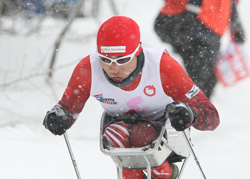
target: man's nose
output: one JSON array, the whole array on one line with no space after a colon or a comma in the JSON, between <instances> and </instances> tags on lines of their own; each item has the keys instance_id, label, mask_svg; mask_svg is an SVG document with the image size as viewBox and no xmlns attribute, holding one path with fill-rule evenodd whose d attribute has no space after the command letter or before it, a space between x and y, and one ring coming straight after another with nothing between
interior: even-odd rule
<instances>
[{"instance_id":1,"label":"man's nose","mask_svg":"<svg viewBox=\"0 0 250 179\"><path fill-rule=\"evenodd\" d=\"M117 73L120 72L120 68L119 65L118 65L114 62L112 62L111 67L111 69L113 73Z\"/></svg>"}]
</instances>

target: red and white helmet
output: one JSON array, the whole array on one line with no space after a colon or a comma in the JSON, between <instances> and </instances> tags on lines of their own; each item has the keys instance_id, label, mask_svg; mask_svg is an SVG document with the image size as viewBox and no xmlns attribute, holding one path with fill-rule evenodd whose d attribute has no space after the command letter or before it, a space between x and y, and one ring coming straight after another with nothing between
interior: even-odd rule
<instances>
[{"instance_id":1,"label":"red and white helmet","mask_svg":"<svg viewBox=\"0 0 250 179\"><path fill-rule=\"evenodd\" d=\"M125 56L130 54L134 52L138 46L140 42L140 30L138 25L135 21L128 17L122 16L114 16L104 22L100 27L98 31L97 38L97 47L98 53L99 53L106 56ZM139 54L141 50L141 46L140 48L136 54L136 56L139 55Z\"/></svg>"}]
</instances>

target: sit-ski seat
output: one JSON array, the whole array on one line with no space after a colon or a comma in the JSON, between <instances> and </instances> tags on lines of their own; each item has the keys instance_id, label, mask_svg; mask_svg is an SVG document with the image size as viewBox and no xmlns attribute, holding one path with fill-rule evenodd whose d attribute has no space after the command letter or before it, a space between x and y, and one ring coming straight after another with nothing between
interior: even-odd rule
<instances>
[{"instance_id":1,"label":"sit-ski seat","mask_svg":"<svg viewBox=\"0 0 250 179\"><path fill-rule=\"evenodd\" d=\"M117 165L118 173L118 179L122 179L122 169L126 169L130 170L137 169L147 169L147 179L151 179L151 169L159 166L168 158L171 153L174 153L184 158L188 158L190 155L190 151L187 142L184 137L182 132L178 132L172 128L168 119L165 124L161 129L159 135L156 140L153 141L152 144L143 147L137 148L118 148L110 146L105 144L103 136L104 128L112 122L111 116L106 113L104 113L101 120L100 133L100 148L102 152L106 155L110 156ZM189 129L186 129L185 132L189 137Z\"/></svg>"}]
</instances>

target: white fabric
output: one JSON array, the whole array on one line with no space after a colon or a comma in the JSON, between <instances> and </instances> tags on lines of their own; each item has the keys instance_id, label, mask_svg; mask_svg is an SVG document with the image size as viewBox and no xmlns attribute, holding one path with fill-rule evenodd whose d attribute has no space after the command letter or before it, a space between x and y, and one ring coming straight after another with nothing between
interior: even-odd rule
<instances>
[{"instance_id":1,"label":"white fabric","mask_svg":"<svg viewBox=\"0 0 250 179\"><path fill-rule=\"evenodd\" d=\"M160 75L160 62L164 49L142 48L145 56L145 61L140 82L136 89L132 91L126 91L119 88L115 86L108 82L104 74L97 55L97 51L93 50L90 55L91 66L92 74L91 73L92 78L91 91L90 95L95 97L100 102L104 109L104 110L113 115L120 115L129 111L134 110L146 118L148 118L153 121L163 115L164 110L167 104L173 102L173 99L165 94L162 87Z\"/></svg>"}]
</instances>

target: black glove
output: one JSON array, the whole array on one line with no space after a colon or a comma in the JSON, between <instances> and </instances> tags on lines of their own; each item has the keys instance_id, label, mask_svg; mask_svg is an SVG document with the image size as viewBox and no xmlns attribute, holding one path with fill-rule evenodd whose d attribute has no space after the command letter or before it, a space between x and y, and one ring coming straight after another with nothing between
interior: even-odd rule
<instances>
[{"instance_id":1,"label":"black glove","mask_svg":"<svg viewBox=\"0 0 250 179\"><path fill-rule=\"evenodd\" d=\"M231 34L233 41L239 44L243 44L245 41L245 34L243 28L241 26L240 24L240 26L234 29L231 29Z\"/></svg>"},{"instance_id":2,"label":"black glove","mask_svg":"<svg viewBox=\"0 0 250 179\"><path fill-rule=\"evenodd\" d=\"M191 126L192 122L194 122L195 116L196 116L195 112L193 108L187 104L176 102L169 104L166 107L165 116L170 119L170 122L173 128L174 128L178 131L183 131L187 128Z\"/></svg>"},{"instance_id":3,"label":"black glove","mask_svg":"<svg viewBox=\"0 0 250 179\"><path fill-rule=\"evenodd\" d=\"M54 107L52 110L47 112L47 114L44 119L43 124L45 127L47 129L53 133L53 134L57 135L61 135L66 132L65 131L71 127L75 120L72 118L70 112L65 109L61 107Z\"/></svg>"}]
</instances>

